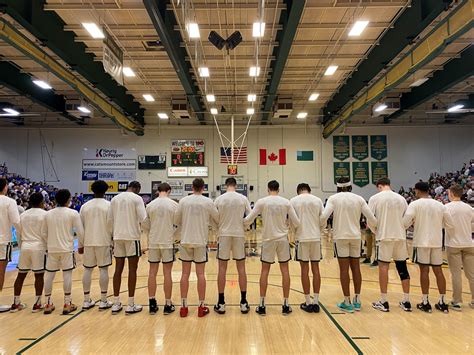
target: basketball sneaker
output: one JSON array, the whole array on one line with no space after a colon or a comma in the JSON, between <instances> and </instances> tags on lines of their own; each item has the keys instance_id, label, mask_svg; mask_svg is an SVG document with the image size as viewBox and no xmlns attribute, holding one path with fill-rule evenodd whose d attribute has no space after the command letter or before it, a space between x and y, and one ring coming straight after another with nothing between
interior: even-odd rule
<instances>
[{"instance_id":1,"label":"basketball sneaker","mask_svg":"<svg viewBox=\"0 0 474 355\"><path fill-rule=\"evenodd\" d=\"M247 314L249 312L250 308L248 302L244 302L246 303L240 303L240 310L242 314Z\"/></svg>"},{"instance_id":2,"label":"basketball sneaker","mask_svg":"<svg viewBox=\"0 0 474 355\"><path fill-rule=\"evenodd\" d=\"M407 312L411 312L412 311L412 307L410 302L408 301L405 302L401 301L399 303L400 308L405 311Z\"/></svg>"},{"instance_id":3,"label":"basketball sneaker","mask_svg":"<svg viewBox=\"0 0 474 355\"><path fill-rule=\"evenodd\" d=\"M163 312L165 315L173 313L175 310L175 306L172 304L169 305L165 304L163 310Z\"/></svg>"},{"instance_id":4,"label":"basketball sneaker","mask_svg":"<svg viewBox=\"0 0 474 355\"><path fill-rule=\"evenodd\" d=\"M188 307L181 307L180 310L180 317L187 317L188 315Z\"/></svg>"},{"instance_id":5,"label":"basketball sneaker","mask_svg":"<svg viewBox=\"0 0 474 355\"><path fill-rule=\"evenodd\" d=\"M32 309L32 313L36 313L41 312L44 308L41 304L35 303Z\"/></svg>"},{"instance_id":6,"label":"basketball sneaker","mask_svg":"<svg viewBox=\"0 0 474 355\"><path fill-rule=\"evenodd\" d=\"M260 315L266 315L266 307L264 306L257 306L256 309L256 313L258 313Z\"/></svg>"},{"instance_id":7,"label":"basketball sneaker","mask_svg":"<svg viewBox=\"0 0 474 355\"><path fill-rule=\"evenodd\" d=\"M11 313L15 313L22 310L26 308L26 304L22 303L18 303L18 304L13 303L10 309L10 310Z\"/></svg>"},{"instance_id":8,"label":"basketball sneaker","mask_svg":"<svg viewBox=\"0 0 474 355\"><path fill-rule=\"evenodd\" d=\"M312 313L313 312L313 308L311 304L310 303L309 305L305 303L305 302L300 304L300 309L308 313Z\"/></svg>"},{"instance_id":9,"label":"basketball sneaker","mask_svg":"<svg viewBox=\"0 0 474 355\"><path fill-rule=\"evenodd\" d=\"M369 258L365 258L362 262L364 264L370 264L371 262Z\"/></svg>"},{"instance_id":10,"label":"basketball sneaker","mask_svg":"<svg viewBox=\"0 0 474 355\"><path fill-rule=\"evenodd\" d=\"M216 304L214 307L214 311L219 314L225 314L225 304Z\"/></svg>"},{"instance_id":11,"label":"basketball sneaker","mask_svg":"<svg viewBox=\"0 0 474 355\"><path fill-rule=\"evenodd\" d=\"M320 305L318 304L314 304L312 305L313 311L313 313L319 313L320 311Z\"/></svg>"},{"instance_id":12,"label":"basketball sneaker","mask_svg":"<svg viewBox=\"0 0 474 355\"><path fill-rule=\"evenodd\" d=\"M432 308L429 302L425 303L422 302L422 303L417 304L417 309L428 313L432 313Z\"/></svg>"},{"instance_id":13,"label":"basketball sneaker","mask_svg":"<svg viewBox=\"0 0 474 355\"><path fill-rule=\"evenodd\" d=\"M123 308L121 303L114 303L111 308L112 315L115 315L122 311Z\"/></svg>"},{"instance_id":14,"label":"basketball sneaker","mask_svg":"<svg viewBox=\"0 0 474 355\"><path fill-rule=\"evenodd\" d=\"M378 302L373 302L372 305L373 308L379 310L383 312L389 312L389 304L386 300L385 302L380 301L376 301Z\"/></svg>"},{"instance_id":15,"label":"basketball sneaker","mask_svg":"<svg viewBox=\"0 0 474 355\"><path fill-rule=\"evenodd\" d=\"M91 299L88 300L90 301L84 301L82 308L82 310L88 310L94 307L96 302Z\"/></svg>"},{"instance_id":16,"label":"basketball sneaker","mask_svg":"<svg viewBox=\"0 0 474 355\"><path fill-rule=\"evenodd\" d=\"M77 310L77 306L72 303L66 303L68 304L64 304L62 313L63 315L67 315Z\"/></svg>"},{"instance_id":17,"label":"basketball sneaker","mask_svg":"<svg viewBox=\"0 0 474 355\"><path fill-rule=\"evenodd\" d=\"M352 313L354 312L354 308L352 304L347 304L344 302L340 302L342 303L338 303L337 306L339 309L345 312Z\"/></svg>"},{"instance_id":18,"label":"basketball sneaker","mask_svg":"<svg viewBox=\"0 0 474 355\"><path fill-rule=\"evenodd\" d=\"M469 304L470 307L474 309L474 301L471 301Z\"/></svg>"},{"instance_id":19,"label":"basketball sneaker","mask_svg":"<svg viewBox=\"0 0 474 355\"><path fill-rule=\"evenodd\" d=\"M288 314L292 313L292 309L291 306L287 305L282 305L282 314L285 315L290 315Z\"/></svg>"},{"instance_id":20,"label":"basketball sneaker","mask_svg":"<svg viewBox=\"0 0 474 355\"><path fill-rule=\"evenodd\" d=\"M361 304L362 303L358 302L353 301L353 309L356 311L361 311Z\"/></svg>"},{"instance_id":21,"label":"basketball sneaker","mask_svg":"<svg viewBox=\"0 0 474 355\"><path fill-rule=\"evenodd\" d=\"M198 317L202 317L206 316L210 312L208 307L206 306L199 306L198 309Z\"/></svg>"},{"instance_id":22,"label":"basketball sneaker","mask_svg":"<svg viewBox=\"0 0 474 355\"><path fill-rule=\"evenodd\" d=\"M461 311L462 309L461 310L461 305L460 303L456 303L452 301L451 300L450 307L450 308L456 311Z\"/></svg>"},{"instance_id":23,"label":"basketball sneaker","mask_svg":"<svg viewBox=\"0 0 474 355\"><path fill-rule=\"evenodd\" d=\"M143 308L141 305L133 304L135 305L129 305L126 307L125 314L128 315L141 312Z\"/></svg>"},{"instance_id":24,"label":"basketball sneaker","mask_svg":"<svg viewBox=\"0 0 474 355\"><path fill-rule=\"evenodd\" d=\"M449 311L448 304L439 302L435 304L435 308L440 311L444 313L449 313Z\"/></svg>"},{"instance_id":25,"label":"basketball sneaker","mask_svg":"<svg viewBox=\"0 0 474 355\"><path fill-rule=\"evenodd\" d=\"M158 307L156 299L152 298L154 299L149 299L149 314L153 315L157 313L159 308Z\"/></svg>"},{"instance_id":26,"label":"basketball sneaker","mask_svg":"<svg viewBox=\"0 0 474 355\"><path fill-rule=\"evenodd\" d=\"M52 304L46 304L44 308L44 314L50 314L55 310L55 306Z\"/></svg>"},{"instance_id":27,"label":"basketball sneaker","mask_svg":"<svg viewBox=\"0 0 474 355\"><path fill-rule=\"evenodd\" d=\"M108 309L112 307L113 305L113 303L112 302L107 300L108 301L100 301L99 306L99 311L103 311Z\"/></svg>"},{"instance_id":28,"label":"basketball sneaker","mask_svg":"<svg viewBox=\"0 0 474 355\"><path fill-rule=\"evenodd\" d=\"M11 306L9 305L0 305L0 313L7 312L9 312L11 308Z\"/></svg>"}]
</instances>

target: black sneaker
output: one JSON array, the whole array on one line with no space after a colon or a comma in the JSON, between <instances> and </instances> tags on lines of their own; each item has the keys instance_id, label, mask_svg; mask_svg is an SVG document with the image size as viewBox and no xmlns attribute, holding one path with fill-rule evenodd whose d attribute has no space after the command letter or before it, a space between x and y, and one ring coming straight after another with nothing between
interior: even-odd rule
<instances>
[{"instance_id":1,"label":"black sneaker","mask_svg":"<svg viewBox=\"0 0 474 355\"><path fill-rule=\"evenodd\" d=\"M449 313L448 304L439 302L435 304L435 308L440 311L444 313Z\"/></svg>"},{"instance_id":2,"label":"black sneaker","mask_svg":"<svg viewBox=\"0 0 474 355\"><path fill-rule=\"evenodd\" d=\"M379 261L375 260L369 265L372 267L377 267L378 266L378 262Z\"/></svg>"},{"instance_id":3,"label":"black sneaker","mask_svg":"<svg viewBox=\"0 0 474 355\"><path fill-rule=\"evenodd\" d=\"M312 305L313 311L313 313L319 313L320 311L320 305L318 304L314 304Z\"/></svg>"},{"instance_id":4,"label":"black sneaker","mask_svg":"<svg viewBox=\"0 0 474 355\"><path fill-rule=\"evenodd\" d=\"M291 313L292 312L292 308L288 305L282 305L282 313L283 315L287 315Z\"/></svg>"},{"instance_id":5,"label":"black sneaker","mask_svg":"<svg viewBox=\"0 0 474 355\"><path fill-rule=\"evenodd\" d=\"M405 311L407 312L411 312L412 311L412 307L410 302L408 301L405 302L401 301L399 303L400 308Z\"/></svg>"},{"instance_id":6,"label":"black sneaker","mask_svg":"<svg viewBox=\"0 0 474 355\"><path fill-rule=\"evenodd\" d=\"M313 312L313 308L311 304L309 305L308 306L305 302L300 304L300 309L308 313L312 313Z\"/></svg>"},{"instance_id":7,"label":"black sneaker","mask_svg":"<svg viewBox=\"0 0 474 355\"><path fill-rule=\"evenodd\" d=\"M172 304L169 305L165 304L163 310L163 312L165 315L173 313L175 310L175 306Z\"/></svg>"},{"instance_id":8,"label":"black sneaker","mask_svg":"<svg viewBox=\"0 0 474 355\"><path fill-rule=\"evenodd\" d=\"M266 315L266 307L264 306L257 306L256 309L256 313L258 313L260 315Z\"/></svg>"},{"instance_id":9,"label":"black sneaker","mask_svg":"<svg viewBox=\"0 0 474 355\"><path fill-rule=\"evenodd\" d=\"M225 304L218 304L214 305L214 311L219 314L225 314Z\"/></svg>"},{"instance_id":10,"label":"black sneaker","mask_svg":"<svg viewBox=\"0 0 474 355\"><path fill-rule=\"evenodd\" d=\"M376 301L378 302L373 302L372 305L373 308L379 310L383 312L389 312L389 305L388 301L383 302L381 301Z\"/></svg>"},{"instance_id":11,"label":"black sneaker","mask_svg":"<svg viewBox=\"0 0 474 355\"><path fill-rule=\"evenodd\" d=\"M449 307L450 305L450 308L456 311L460 311L462 310L461 305L460 303L456 303L452 301L451 300Z\"/></svg>"},{"instance_id":12,"label":"black sneaker","mask_svg":"<svg viewBox=\"0 0 474 355\"><path fill-rule=\"evenodd\" d=\"M424 302L417 304L417 309L418 309L425 312L430 313L432 312L432 308L429 302L427 303L422 303Z\"/></svg>"},{"instance_id":13,"label":"black sneaker","mask_svg":"<svg viewBox=\"0 0 474 355\"><path fill-rule=\"evenodd\" d=\"M242 314L246 314L248 313L250 309L249 305L247 301L244 301L244 303L240 303L240 310Z\"/></svg>"},{"instance_id":14,"label":"black sneaker","mask_svg":"<svg viewBox=\"0 0 474 355\"><path fill-rule=\"evenodd\" d=\"M364 264L370 264L371 262L369 258L365 258L362 262Z\"/></svg>"},{"instance_id":15,"label":"black sneaker","mask_svg":"<svg viewBox=\"0 0 474 355\"><path fill-rule=\"evenodd\" d=\"M150 299L149 302L149 314L151 315L155 315L158 311L158 307L156 299Z\"/></svg>"}]
</instances>

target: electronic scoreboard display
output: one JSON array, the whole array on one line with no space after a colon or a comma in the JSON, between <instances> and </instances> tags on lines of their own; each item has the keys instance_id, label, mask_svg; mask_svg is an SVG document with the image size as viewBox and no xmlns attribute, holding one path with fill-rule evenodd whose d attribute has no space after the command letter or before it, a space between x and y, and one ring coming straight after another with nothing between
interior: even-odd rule
<instances>
[{"instance_id":1,"label":"electronic scoreboard display","mask_svg":"<svg viewBox=\"0 0 474 355\"><path fill-rule=\"evenodd\" d=\"M204 166L205 162L205 147L204 140L173 140L171 146L171 166L184 166L188 167L197 166Z\"/></svg>"}]
</instances>

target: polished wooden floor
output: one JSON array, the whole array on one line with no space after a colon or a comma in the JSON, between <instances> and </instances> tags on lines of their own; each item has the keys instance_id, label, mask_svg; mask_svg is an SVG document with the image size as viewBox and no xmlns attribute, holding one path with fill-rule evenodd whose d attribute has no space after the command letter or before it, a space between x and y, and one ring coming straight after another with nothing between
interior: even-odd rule
<instances>
[{"instance_id":1,"label":"polished wooden floor","mask_svg":"<svg viewBox=\"0 0 474 355\"><path fill-rule=\"evenodd\" d=\"M189 318L181 319L178 313L166 316L161 313L151 317L146 306L142 313L129 316L122 314L113 316L108 312L99 312L97 308L87 311L77 311L74 315L64 316L58 311L51 315L32 314L28 309L15 314L6 313L0 314L0 353L68 353L75 354L98 353L150 353L199 354L340 353L378 354L399 353L474 353L474 310L465 305L461 313L453 311L446 315L436 311L428 315L417 310L407 314L397 307L401 294L398 278L393 266L390 272L389 300L392 307L390 313L383 313L371 308L370 303L379 297L377 269L362 264L363 281L362 296L363 308L360 313L344 314L338 311L335 305L341 298L337 262L333 257L329 242L324 240L324 259L321 263L322 283L321 298L322 310L320 314L307 314L300 310L298 305L303 301L299 276L299 264L291 261L292 289L289 302L293 305L293 313L287 317L280 314L282 297L278 265L272 267L267 300L267 317L258 316L253 310L247 315L240 314L238 304L240 295L234 263L230 263L226 292L227 312L224 316L213 313L204 318L197 318L195 280L192 279L189 301L191 305ZM258 302L258 285L260 262L258 257L249 257L247 261L249 301L254 305ZM210 305L217 300L216 276L217 263L212 252L206 269L207 279L207 300ZM145 256L140 264L136 302L147 305L148 300L146 287L148 263ZM11 303L13 292L12 285L17 272L10 265L0 303ZM82 266L74 270L73 301L80 306L83 298L81 280ZM417 267L411 264L409 268L412 278L412 305L420 300L420 292ZM178 261L174 267L173 277L174 281L173 299L175 304L179 304L179 288L180 266ZM33 276L28 276L22 300L31 306L33 300ZM53 294L56 305L62 305L61 277L57 277ZM99 297L98 274L95 270L92 293L94 297ZM432 279L431 301L435 302L438 296ZM468 286L464 284L464 301L469 301ZM159 287L158 294L159 303L163 303L163 292ZM449 271L445 269L449 291L450 287ZM121 299L126 303L126 289ZM162 284L162 276L157 281Z\"/></svg>"}]
</instances>

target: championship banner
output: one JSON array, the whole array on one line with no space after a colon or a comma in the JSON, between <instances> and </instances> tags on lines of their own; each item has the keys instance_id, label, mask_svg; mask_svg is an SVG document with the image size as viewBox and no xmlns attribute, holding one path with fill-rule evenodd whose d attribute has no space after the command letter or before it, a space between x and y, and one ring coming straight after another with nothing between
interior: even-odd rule
<instances>
[{"instance_id":1,"label":"championship banner","mask_svg":"<svg viewBox=\"0 0 474 355\"><path fill-rule=\"evenodd\" d=\"M358 160L363 160L367 158L368 158L368 136L362 135L354 135L350 138L352 138L352 157Z\"/></svg>"},{"instance_id":2,"label":"championship banner","mask_svg":"<svg viewBox=\"0 0 474 355\"><path fill-rule=\"evenodd\" d=\"M382 178L388 177L388 163L386 162L373 162L371 163L372 177L372 184L374 184L375 185L378 180Z\"/></svg>"},{"instance_id":3,"label":"championship banner","mask_svg":"<svg viewBox=\"0 0 474 355\"><path fill-rule=\"evenodd\" d=\"M171 145L171 166L182 166L186 167L193 166L204 166L205 161L204 159L205 145L204 140L172 140Z\"/></svg>"},{"instance_id":4,"label":"championship banner","mask_svg":"<svg viewBox=\"0 0 474 355\"><path fill-rule=\"evenodd\" d=\"M377 160L381 160L387 158L387 136L385 135L374 135L370 137L371 157Z\"/></svg>"},{"instance_id":5,"label":"championship banner","mask_svg":"<svg viewBox=\"0 0 474 355\"><path fill-rule=\"evenodd\" d=\"M352 183L360 187L363 187L369 184L369 163L367 162L352 162Z\"/></svg>"},{"instance_id":6,"label":"championship banner","mask_svg":"<svg viewBox=\"0 0 474 355\"><path fill-rule=\"evenodd\" d=\"M349 158L350 153L349 148L349 136L334 136L333 139L333 154L335 159L342 161L348 158Z\"/></svg>"},{"instance_id":7,"label":"championship banner","mask_svg":"<svg viewBox=\"0 0 474 355\"><path fill-rule=\"evenodd\" d=\"M117 83L123 86L123 53L119 46L115 42L109 34L103 29L105 36L103 43L103 57L102 61L105 72L112 76Z\"/></svg>"},{"instance_id":8,"label":"championship banner","mask_svg":"<svg viewBox=\"0 0 474 355\"><path fill-rule=\"evenodd\" d=\"M350 163L348 162L334 162L334 183L336 184L338 179L342 177L349 177L350 179Z\"/></svg>"},{"instance_id":9,"label":"championship banner","mask_svg":"<svg viewBox=\"0 0 474 355\"><path fill-rule=\"evenodd\" d=\"M161 154L157 155L139 155L138 158L138 169L141 170L165 170L166 168L166 154Z\"/></svg>"}]
</instances>

